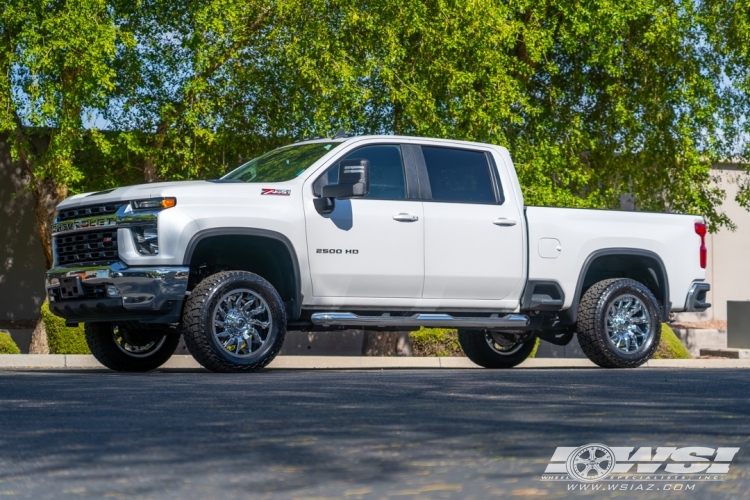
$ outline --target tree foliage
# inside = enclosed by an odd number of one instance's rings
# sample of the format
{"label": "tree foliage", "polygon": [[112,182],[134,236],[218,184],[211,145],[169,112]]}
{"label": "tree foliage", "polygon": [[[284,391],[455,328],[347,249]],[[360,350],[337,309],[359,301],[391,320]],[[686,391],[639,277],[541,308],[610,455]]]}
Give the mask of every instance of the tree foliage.
{"label": "tree foliage", "polygon": [[618,208],[623,196],[631,196],[639,210],[703,213],[714,226],[731,224],[719,209],[724,194],[711,184],[710,163],[731,154],[731,137],[737,125],[726,104],[724,65],[706,41],[704,19],[692,1],[527,1],[498,2],[437,0],[432,2],[389,0],[363,2],[314,0],[292,27],[297,30],[285,47],[288,54],[298,54],[299,65],[321,104],[315,106],[321,128],[332,122],[346,123],[357,131],[383,131],[491,142],[509,146],[515,161],[528,204]]}
{"label": "tree foliage", "polygon": [[[118,30],[112,22],[109,6],[105,0],[79,0],[75,2],[57,2],[46,0],[14,0],[0,5],[0,132],[8,136],[14,154],[26,171],[36,202],[35,211],[38,232],[44,248],[48,268],[53,263],[50,242],[50,226],[55,213],[55,206],[68,195],[68,184],[83,181],[83,175],[74,158],[85,134],[84,118],[107,104],[107,99],[114,87],[114,72],[111,63],[114,59]],[[98,141],[99,135],[95,129],[86,132],[93,141]],[[43,137],[32,137],[32,131],[45,130]]]}
{"label": "tree foliage", "polygon": [[[711,162],[744,156],[750,89],[750,6],[747,0],[645,0],[637,3],[608,0],[357,0],[79,0],[9,0],[0,7],[0,131],[9,134],[37,195],[41,239],[46,242],[54,205],[70,191],[99,189],[129,182],[215,177],[270,148],[310,135],[327,135],[341,127],[357,133],[392,133],[453,138],[506,145],[514,156],[527,204],[608,208],[620,208],[623,197],[631,197],[637,210],[701,213],[715,228],[732,225],[719,208],[725,194],[712,183]],[[48,147],[38,147],[31,136],[45,130]],[[737,200],[750,207],[750,184],[741,190]]]}

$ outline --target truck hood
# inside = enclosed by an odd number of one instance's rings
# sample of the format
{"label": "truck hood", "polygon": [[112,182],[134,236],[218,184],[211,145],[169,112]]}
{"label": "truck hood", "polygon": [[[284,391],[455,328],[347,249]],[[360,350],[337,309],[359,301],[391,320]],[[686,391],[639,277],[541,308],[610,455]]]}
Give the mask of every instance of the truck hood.
{"label": "truck hood", "polygon": [[160,197],[178,197],[178,205],[181,195],[185,200],[189,199],[217,197],[222,198],[240,193],[243,198],[260,196],[262,188],[280,189],[291,189],[290,182],[261,184],[257,183],[249,184],[241,182],[239,183],[203,181],[176,181],[135,185],[101,191],[78,194],[68,198],[58,205],[57,210],[75,208],[83,206],[125,202]]}

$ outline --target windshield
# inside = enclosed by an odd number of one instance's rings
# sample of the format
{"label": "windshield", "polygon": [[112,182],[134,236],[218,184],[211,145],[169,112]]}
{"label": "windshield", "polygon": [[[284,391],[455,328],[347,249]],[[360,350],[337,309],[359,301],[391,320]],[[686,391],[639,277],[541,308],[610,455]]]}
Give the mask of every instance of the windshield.
{"label": "windshield", "polygon": [[298,176],[316,161],[340,144],[342,142],[317,142],[281,148],[267,153],[246,163],[224,176],[220,180],[231,180],[249,182],[282,182],[291,180]]}

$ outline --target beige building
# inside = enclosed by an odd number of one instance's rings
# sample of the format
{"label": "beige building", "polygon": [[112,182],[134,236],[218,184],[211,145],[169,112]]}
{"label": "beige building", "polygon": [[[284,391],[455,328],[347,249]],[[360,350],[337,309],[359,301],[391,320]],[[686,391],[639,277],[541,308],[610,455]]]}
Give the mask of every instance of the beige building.
{"label": "beige building", "polygon": [[708,300],[713,306],[704,313],[679,314],[678,321],[699,321],[716,320],[727,321],[727,301],[750,301],[750,213],[739,205],[735,200],[739,184],[750,180],[750,174],[738,169],[733,164],[719,164],[714,167],[713,173],[720,178],[719,185],[726,191],[726,199],[721,208],[737,227],[735,231],[723,229],[706,237],[708,252],[707,273],[706,280],[711,284],[712,288],[708,295]]}

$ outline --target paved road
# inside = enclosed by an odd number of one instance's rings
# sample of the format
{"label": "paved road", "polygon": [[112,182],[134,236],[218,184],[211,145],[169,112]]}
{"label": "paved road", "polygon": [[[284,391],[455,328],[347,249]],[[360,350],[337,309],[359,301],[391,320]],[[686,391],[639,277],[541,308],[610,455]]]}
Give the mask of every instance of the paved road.
{"label": "paved road", "polygon": [[[589,498],[592,492],[567,492],[567,484],[540,480],[555,447],[599,442],[612,446],[673,446],[742,447],[724,483],[698,483],[694,491],[620,492],[618,498],[747,498],[750,481],[750,370],[576,370],[272,371],[251,375],[220,375],[201,372],[183,373],[119,374],[107,372],[0,372],[0,496],[35,499],[52,498],[363,498]],[[613,494],[599,491],[592,497],[609,498]]]}

